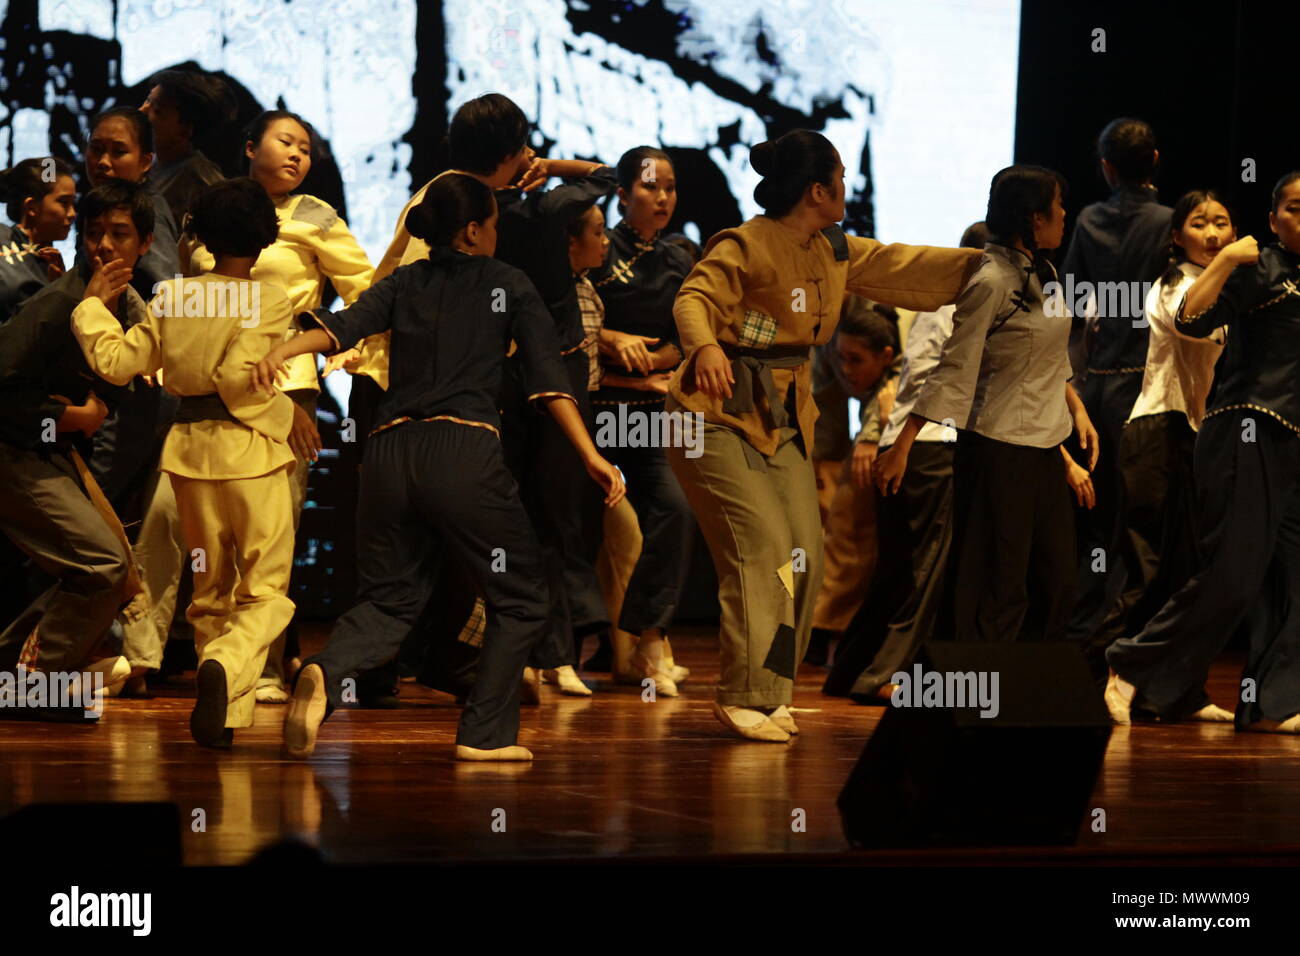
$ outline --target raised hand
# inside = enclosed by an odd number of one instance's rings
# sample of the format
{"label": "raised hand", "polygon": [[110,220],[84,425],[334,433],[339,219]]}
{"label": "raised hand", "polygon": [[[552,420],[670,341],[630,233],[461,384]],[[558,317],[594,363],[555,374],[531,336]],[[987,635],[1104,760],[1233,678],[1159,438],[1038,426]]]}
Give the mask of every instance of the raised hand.
{"label": "raised hand", "polygon": [[118,299],[129,283],[133,269],[121,259],[115,259],[107,263],[100,263],[95,269],[83,295],[83,300],[99,298],[110,311],[115,308]]}

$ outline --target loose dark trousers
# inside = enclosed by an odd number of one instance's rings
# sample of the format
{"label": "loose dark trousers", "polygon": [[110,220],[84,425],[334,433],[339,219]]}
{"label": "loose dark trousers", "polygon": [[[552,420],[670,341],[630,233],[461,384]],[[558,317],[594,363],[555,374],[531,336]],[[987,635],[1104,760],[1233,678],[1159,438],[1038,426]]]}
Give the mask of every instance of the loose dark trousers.
{"label": "loose dark trousers", "polygon": [[[602,630],[610,624],[595,570],[596,554],[584,515],[591,481],[575,449],[549,413],[531,406],[520,382],[518,370],[512,358],[508,364],[503,403],[503,436],[508,464],[521,489],[521,499],[539,540],[550,599],[547,634],[527,662],[529,666],[546,669],[575,664],[574,638]],[[586,351],[579,350],[563,357],[579,412],[590,429],[593,420],[587,384],[589,372]]]}
{"label": "loose dark trousers", "polygon": [[505,466],[499,439],[486,429],[449,422],[413,422],[382,432],[369,440],[362,472],[358,508],[358,604],[338,621],[325,648],[306,662],[323,668],[331,706],[342,704],[342,681],[393,659],[424,608],[434,585],[441,552],[446,548],[467,567],[486,601],[487,622],[476,682],[461,717],[457,743],[481,749],[496,749],[518,742],[520,675],[530,653],[545,632],[548,601],[539,545],[519,499],[517,485]]}
{"label": "loose dark trousers", "polygon": [[[639,636],[646,630],[667,628],[672,622],[689,573],[696,527],[689,503],[669,465],[663,447],[616,447],[601,448],[602,454],[623,472],[628,488],[627,497],[636,512],[642,535],[642,549],[628,583],[618,625],[620,629]],[[650,415],[664,412],[663,402],[629,406],[628,412]],[[647,433],[662,436],[662,427],[651,417]],[[619,405],[602,405],[597,411],[618,415]]]}
{"label": "loose dark trousers", "polygon": [[[1097,502],[1092,509],[1077,508],[1078,550],[1074,604],[1069,617],[1069,638],[1086,646],[1102,626],[1105,616],[1119,598],[1134,560],[1123,533],[1124,487],[1120,464],[1121,443],[1124,426],[1140,393],[1143,374],[1137,373],[1090,374],[1080,389],[1080,397],[1099,435],[1100,454],[1091,475]],[[1105,571],[1094,571],[1094,551],[1100,547],[1105,553]]]}
{"label": "loose dark trousers", "polygon": [[1138,689],[1134,705],[1175,721],[1209,703],[1204,688],[1210,665],[1244,621],[1252,634],[1245,676],[1255,680],[1256,702],[1239,701],[1236,719],[1240,727],[1262,715],[1278,721],[1300,710],[1300,620],[1290,604],[1300,569],[1300,437],[1263,412],[1240,408],[1206,418],[1198,435],[1194,455],[1197,505],[1202,529],[1203,568],[1174,594],[1139,635],[1114,642],[1105,654],[1110,667]]}
{"label": "loose dark trousers", "polygon": [[1199,540],[1194,471],[1195,433],[1181,412],[1142,417],[1126,426],[1121,443],[1121,470],[1124,478],[1125,532],[1138,563],[1128,572],[1141,574],[1141,579],[1125,590],[1128,596],[1121,604],[1127,611],[1124,637],[1138,634],[1167,601],[1198,569],[1197,555]]}
{"label": "loose dark trousers", "polygon": [[944,442],[916,442],[910,451],[907,471],[896,494],[880,498],[878,517],[880,561],[865,600],[852,620],[836,652],[834,664],[822,689],[830,696],[868,697],[890,681],[894,673],[909,667],[921,644],[932,637],[942,603],[952,535],[953,463],[955,444]]}
{"label": "loose dark trousers", "polygon": [[[1074,516],[1059,445],[1044,449],[1005,443],[963,430],[954,453],[954,532],[948,590],[951,639],[962,641],[1064,640],[1072,601],[1075,566]],[[946,640],[943,627],[935,637]]]}
{"label": "loose dark trousers", "polygon": [[33,628],[38,628],[37,666],[48,671],[69,671],[79,668],[122,606],[130,557],[86,493],[75,465],[67,455],[54,449],[42,455],[0,442],[0,531],[44,572],[54,578],[54,583],[0,633],[0,670],[13,670]]}

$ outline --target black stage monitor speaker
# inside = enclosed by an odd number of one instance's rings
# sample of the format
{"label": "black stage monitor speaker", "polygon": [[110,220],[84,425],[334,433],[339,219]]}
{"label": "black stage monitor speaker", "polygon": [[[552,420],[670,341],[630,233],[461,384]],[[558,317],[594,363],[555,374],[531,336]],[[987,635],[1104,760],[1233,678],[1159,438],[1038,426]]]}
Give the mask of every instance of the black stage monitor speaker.
{"label": "black stage monitor speaker", "polygon": [[923,648],[867,744],[838,801],[848,842],[862,848],[1045,845],[1073,843],[1076,839],[1110,735],[1110,719],[1080,650],[1073,643],[973,643],[929,642]]}

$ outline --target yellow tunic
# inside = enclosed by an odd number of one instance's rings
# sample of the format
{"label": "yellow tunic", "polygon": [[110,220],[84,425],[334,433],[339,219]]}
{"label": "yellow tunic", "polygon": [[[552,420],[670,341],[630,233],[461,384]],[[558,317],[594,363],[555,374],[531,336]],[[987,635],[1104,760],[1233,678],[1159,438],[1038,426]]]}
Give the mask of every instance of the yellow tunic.
{"label": "yellow tunic", "polygon": [[[261,253],[251,273],[255,280],[281,287],[288,298],[294,316],[321,306],[324,281],[328,278],[345,304],[350,305],[371,285],[375,270],[344,221],[330,205],[309,195],[299,194],[283,197],[275,203],[280,228],[277,240]],[[279,387],[287,391],[301,389],[319,391],[315,356],[307,353],[288,362],[288,375]],[[216,260],[200,242],[188,245],[189,261],[186,274],[197,275],[210,272]],[[298,333],[297,324],[291,323],[286,338]]]}
{"label": "yellow tunic", "polygon": [[[927,312],[954,301],[983,254],[980,250],[889,244],[847,235],[847,260],[838,261],[830,240],[820,232],[812,239],[762,214],[736,228],[720,231],[707,243],[705,256],[688,275],[675,300],[674,314],[685,359],[670,379],[668,407],[703,413],[705,421],[734,428],[758,452],[771,456],[778,447],[778,429],[769,427],[763,407],[737,415],[722,412],[722,401],[695,390],[695,356],[702,345],[714,344],[755,350],[827,343],[835,329],[846,290],[886,305]],[[796,388],[796,412],[800,431],[810,443],[818,413],[811,392],[811,363],[806,361],[796,369],[772,368],[771,376],[783,403],[793,380]]]}
{"label": "yellow tunic", "polygon": [[225,313],[216,317],[185,308],[187,302],[209,304],[219,301],[208,289],[241,281],[213,274],[163,283],[148,310],[147,318],[126,332],[98,298],[86,299],[73,311],[72,329],[92,370],[112,384],[125,384],[137,375],[156,374],[161,368],[166,389],[177,396],[218,395],[239,423],[221,420],[174,424],[167,435],[160,470],[182,477],[214,480],[256,478],[295,461],[286,440],[294,418],[293,402],[284,393],[249,392],[249,369],[286,335],[291,319],[290,302],[276,286],[253,282],[246,300],[259,306],[252,318],[244,318],[233,308],[212,310]]}

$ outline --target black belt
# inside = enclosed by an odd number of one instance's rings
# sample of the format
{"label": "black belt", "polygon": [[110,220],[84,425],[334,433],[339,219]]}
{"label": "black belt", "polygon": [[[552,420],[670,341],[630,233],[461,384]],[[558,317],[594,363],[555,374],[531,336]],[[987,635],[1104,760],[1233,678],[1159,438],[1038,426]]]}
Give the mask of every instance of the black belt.
{"label": "black belt", "polygon": [[765,350],[746,348],[724,344],[723,351],[731,361],[733,378],[732,397],[723,400],[722,411],[730,415],[741,415],[755,410],[757,393],[761,390],[767,402],[771,427],[778,430],[789,423],[784,403],[780,400],[771,373],[772,369],[796,369],[810,359],[810,346],[780,346]]}
{"label": "black belt", "polygon": [[180,397],[175,419],[175,423],[194,423],[204,421],[227,421],[238,424],[238,419],[233,416],[217,393]]}

